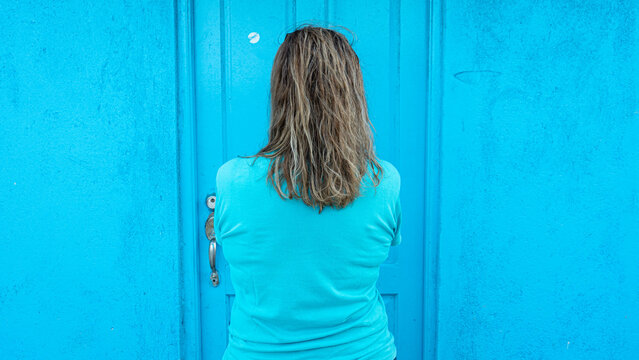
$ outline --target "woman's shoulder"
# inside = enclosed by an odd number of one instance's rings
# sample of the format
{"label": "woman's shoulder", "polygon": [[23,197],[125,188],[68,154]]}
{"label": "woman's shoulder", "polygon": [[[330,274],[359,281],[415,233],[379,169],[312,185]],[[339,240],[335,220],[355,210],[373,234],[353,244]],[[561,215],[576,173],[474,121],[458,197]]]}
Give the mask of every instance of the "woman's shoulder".
{"label": "woman's shoulder", "polygon": [[242,174],[242,163],[244,159],[239,157],[235,157],[226,161],[218,168],[216,176],[216,180],[218,184],[225,183],[234,179],[235,179]]}
{"label": "woman's shoulder", "polygon": [[255,166],[263,165],[267,159],[260,157],[241,157],[239,155],[226,161],[218,168],[216,176],[217,184],[231,181],[236,182],[244,178],[250,177],[254,172],[250,170]]}
{"label": "woman's shoulder", "polygon": [[225,180],[229,177],[235,172],[235,168],[237,167],[237,158],[231,158],[223,163],[218,169],[217,171],[216,178],[218,182],[221,180]]}
{"label": "woman's shoulder", "polygon": [[[233,182],[237,182],[244,178],[250,177],[254,174],[263,174],[258,169],[251,171],[254,166],[268,166],[269,159],[261,157],[245,157],[237,156],[226,161],[217,169],[216,180],[218,184]],[[383,173],[380,180],[388,187],[393,188],[398,192],[401,182],[401,178],[400,173],[395,165],[386,159],[377,158],[378,162],[382,169]],[[379,174],[379,170],[375,168],[375,173]]]}
{"label": "woman's shoulder", "polygon": [[[362,196],[370,195],[376,197],[380,196],[387,199],[394,199],[399,196],[401,181],[400,174],[396,166],[388,160],[377,158],[377,162],[381,168],[382,172],[376,167],[372,170],[372,166],[369,166],[368,173],[362,178]],[[376,184],[374,180],[375,175],[377,175],[380,182]]]}
{"label": "woman's shoulder", "polygon": [[401,178],[400,173],[397,168],[394,164],[389,161],[384,159],[378,158],[378,161],[381,166],[383,170],[382,178],[387,180],[385,181],[398,189],[401,183]]}
{"label": "woman's shoulder", "polygon": [[400,178],[400,174],[397,168],[394,164],[389,161],[384,159],[378,158],[378,161],[382,167],[385,173],[386,173],[390,176],[398,179]]}

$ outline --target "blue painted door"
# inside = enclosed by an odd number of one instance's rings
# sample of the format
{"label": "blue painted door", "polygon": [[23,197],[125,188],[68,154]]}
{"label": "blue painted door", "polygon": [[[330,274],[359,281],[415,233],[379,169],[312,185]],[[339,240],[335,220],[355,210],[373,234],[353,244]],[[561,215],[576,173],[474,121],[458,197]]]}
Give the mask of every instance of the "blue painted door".
{"label": "blue painted door", "polygon": [[[396,1],[377,2],[297,1],[275,0],[258,2],[245,0],[229,2],[217,1],[196,1],[194,7],[194,49],[197,170],[198,218],[202,227],[209,212],[203,199],[214,190],[217,167],[234,156],[255,154],[267,141],[270,70],[276,50],[287,32],[308,20],[320,25],[333,24],[347,26],[358,38],[346,32],[360,58],[371,117],[375,130],[378,155],[394,163],[402,175],[403,241],[398,248],[393,247],[381,270],[378,286],[385,300],[391,331],[395,336],[399,354],[404,359],[421,357],[423,339],[424,269],[424,166],[426,95],[426,6],[420,1],[405,1],[401,5]],[[209,244],[201,230],[198,238],[199,258],[200,316],[202,357],[206,359],[220,359],[227,343],[227,331],[234,295],[223,248],[218,247],[217,265],[220,275],[220,285],[214,288],[210,283],[207,250]]]}

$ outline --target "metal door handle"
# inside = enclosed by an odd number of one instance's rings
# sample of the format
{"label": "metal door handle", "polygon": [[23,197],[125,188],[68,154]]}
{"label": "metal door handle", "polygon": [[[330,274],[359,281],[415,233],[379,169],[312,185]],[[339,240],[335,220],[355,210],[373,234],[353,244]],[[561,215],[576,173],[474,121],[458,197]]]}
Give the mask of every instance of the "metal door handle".
{"label": "metal door handle", "polygon": [[209,195],[206,200],[206,205],[211,211],[205,223],[205,232],[206,236],[209,241],[209,246],[208,250],[210,269],[211,267],[211,273],[210,278],[213,286],[216,287],[219,285],[219,274],[216,268],[216,240],[214,226],[215,202],[215,194]]}

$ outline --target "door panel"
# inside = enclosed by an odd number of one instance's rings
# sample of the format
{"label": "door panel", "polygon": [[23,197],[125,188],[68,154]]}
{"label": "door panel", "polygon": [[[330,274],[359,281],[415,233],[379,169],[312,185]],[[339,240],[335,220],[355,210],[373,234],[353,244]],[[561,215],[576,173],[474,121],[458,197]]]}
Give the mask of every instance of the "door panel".
{"label": "door panel", "polygon": [[[388,258],[382,267],[378,284],[386,305],[390,331],[395,335],[398,351],[405,358],[421,358],[422,346],[423,288],[424,147],[426,88],[426,11],[425,4],[405,2],[400,7],[397,1],[378,2],[290,1],[272,1],[194,2],[194,55],[196,112],[197,192],[200,200],[198,217],[202,228],[199,237],[199,274],[201,302],[202,358],[220,360],[228,340],[227,330],[234,293],[222,247],[218,247],[217,266],[220,276],[220,285],[214,288],[210,283],[207,250],[209,246],[202,227],[209,212],[203,200],[214,190],[217,168],[229,158],[256,153],[267,141],[270,72],[274,56],[287,31],[307,21],[322,25],[327,23],[346,26],[358,36],[353,46],[360,59],[365,84],[370,115],[374,127],[378,155],[396,165],[402,175],[403,241],[398,247],[392,247]],[[350,40],[354,39],[350,33],[342,30]]]}

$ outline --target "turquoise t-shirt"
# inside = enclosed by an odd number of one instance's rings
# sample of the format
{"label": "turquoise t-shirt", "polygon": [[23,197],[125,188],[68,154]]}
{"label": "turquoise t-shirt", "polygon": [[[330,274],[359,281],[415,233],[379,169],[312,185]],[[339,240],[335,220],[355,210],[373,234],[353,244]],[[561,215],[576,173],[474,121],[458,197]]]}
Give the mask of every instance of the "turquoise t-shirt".
{"label": "turquoise t-shirt", "polygon": [[375,189],[367,173],[362,180],[361,196],[341,210],[326,206],[321,214],[298,199],[282,199],[266,180],[269,158],[237,158],[225,162],[218,170],[214,225],[217,241],[228,264],[235,295],[229,326],[229,343],[222,360],[266,360],[270,359],[393,360],[397,354],[394,337],[389,331],[385,305],[376,286],[380,266],[388,256],[390,246],[401,243],[400,175],[396,168],[385,160],[379,160],[385,174]]}

